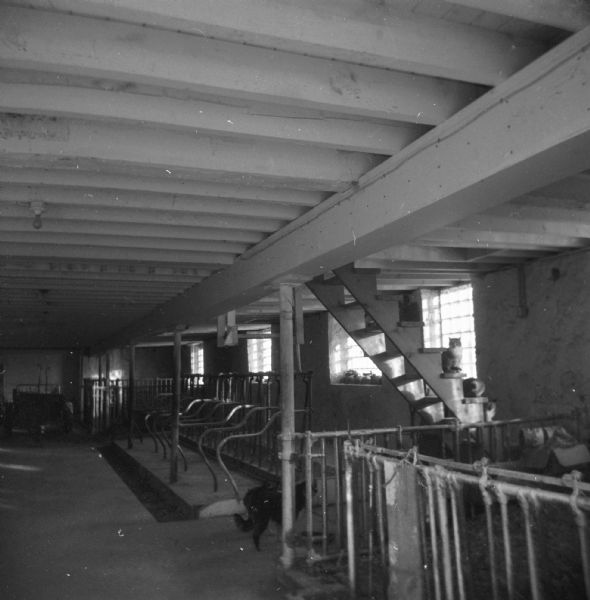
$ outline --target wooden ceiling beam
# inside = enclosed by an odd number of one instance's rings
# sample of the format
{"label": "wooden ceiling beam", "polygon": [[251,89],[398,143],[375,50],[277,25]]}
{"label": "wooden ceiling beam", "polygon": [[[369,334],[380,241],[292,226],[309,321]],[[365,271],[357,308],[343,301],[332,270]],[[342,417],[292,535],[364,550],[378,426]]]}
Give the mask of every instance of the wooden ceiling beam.
{"label": "wooden ceiling beam", "polygon": [[[264,234],[249,230],[245,230],[182,226],[178,225],[154,225],[110,222],[106,225],[99,221],[61,220],[51,219],[43,219],[42,232],[51,233],[97,236],[97,235],[135,237],[142,238],[174,240],[227,241],[248,246],[264,240]],[[32,216],[18,218],[8,217],[0,219],[0,232],[12,232],[29,233],[33,231],[32,224]]]}
{"label": "wooden ceiling beam", "polygon": [[125,278],[142,277],[149,281],[152,276],[156,279],[160,277],[176,281],[194,278],[201,279],[211,274],[210,270],[195,268],[179,268],[172,266],[155,266],[139,264],[125,264],[108,262],[102,263],[95,261],[75,262],[58,261],[54,262],[38,260],[9,259],[3,256],[0,260],[0,275],[9,276],[13,275],[27,277],[28,274],[44,276],[69,277],[74,278],[79,277],[120,277]]}
{"label": "wooden ceiling beam", "polygon": [[0,9],[0,38],[18,40],[18,44],[4,44],[0,49],[0,58],[6,67],[16,69],[33,69],[49,72],[101,77],[131,84],[155,84],[202,94],[221,95],[229,98],[297,106],[359,116],[430,125],[439,124],[480,95],[485,89],[458,81],[446,81],[415,74],[359,65],[216,40],[124,23],[6,6]]}
{"label": "wooden ceiling beam", "polygon": [[82,245],[71,245],[43,243],[33,245],[24,243],[6,243],[0,242],[0,253],[6,256],[13,257],[19,256],[36,259],[40,258],[57,259],[83,260],[89,258],[100,260],[132,261],[147,262],[156,261],[160,263],[168,262],[173,263],[189,263],[193,266],[212,266],[217,269],[222,265],[231,265],[235,259],[235,255],[230,253],[195,251],[183,251],[153,250],[149,248],[118,248]]}
{"label": "wooden ceiling beam", "polygon": [[492,214],[488,212],[468,217],[455,223],[454,227],[461,229],[471,229],[477,232],[485,231],[493,235],[497,235],[501,237],[504,233],[509,234],[520,233],[533,236],[545,237],[550,240],[552,236],[562,236],[568,238],[590,238],[590,213],[579,215],[581,220],[575,221],[575,214],[571,213],[568,220],[558,220],[550,219],[548,213],[543,214],[543,210],[538,210],[536,215],[520,211],[514,207],[510,209],[504,209],[498,214]]}
{"label": "wooden ceiling beam", "polygon": [[197,215],[227,215],[260,219],[275,219],[290,221],[306,212],[302,207],[256,201],[221,199],[176,194],[172,195],[145,192],[89,190],[82,188],[67,188],[8,184],[0,188],[0,202],[28,203],[37,201],[46,203],[46,212],[51,211],[52,205],[61,205],[85,207],[101,207],[119,209],[152,210],[161,211],[167,214],[182,212]]}
{"label": "wooden ceiling beam", "polygon": [[586,208],[590,203],[590,177],[585,174],[578,174],[550,185],[542,187],[532,191],[527,197],[523,198],[521,202],[535,206],[549,206],[558,204],[563,208]]}
{"label": "wooden ceiling beam", "polygon": [[210,240],[201,240],[197,238],[184,240],[175,239],[138,237],[119,235],[113,235],[106,229],[104,234],[96,235],[54,232],[56,233],[32,229],[27,232],[0,232],[0,244],[22,244],[52,246],[62,246],[66,248],[72,246],[102,248],[110,248],[114,250],[139,249],[148,249],[156,251],[175,252],[200,252],[213,254],[218,253],[236,256],[241,254],[247,249],[248,245],[227,240],[214,241]]}
{"label": "wooden ceiling beam", "polygon": [[358,0],[292,0],[278,3],[267,0],[251,0],[245,5],[242,0],[219,0],[195,3],[191,0],[180,0],[165,4],[155,0],[14,0],[10,4],[121,21],[259,47],[271,48],[302,55],[321,57],[352,63],[493,85],[512,74],[542,52],[540,45],[527,40],[467,25],[438,19],[398,9],[394,3],[377,3]]}
{"label": "wooden ceiling beam", "polygon": [[32,289],[37,290],[41,289],[53,292],[58,290],[62,292],[67,291],[73,299],[78,298],[78,294],[89,294],[96,293],[97,297],[108,296],[114,300],[122,296],[132,295],[136,298],[146,294],[146,298],[150,298],[151,294],[167,299],[189,287],[192,282],[187,282],[185,286],[180,283],[173,284],[169,282],[155,281],[151,283],[147,282],[126,282],[122,280],[108,280],[102,281],[82,279],[75,281],[68,279],[48,279],[30,278],[26,280],[14,278],[7,278],[0,275],[0,289],[9,290],[23,290]]}
{"label": "wooden ceiling beam", "polygon": [[469,229],[459,226],[450,226],[431,233],[421,238],[420,243],[426,245],[460,247],[506,248],[528,248],[532,249],[555,248],[566,248],[584,245],[585,239],[581,237],[538,233],[529,233],[519,230],[515,232],[509,231],[494,231],[482,229]]}
{"label": "wooden ceiling beam", "polygon": [[192,284],[201,281],[204,277],[188,277],[182,278],[178,276],[164,275],[142,275],[118,273],[107,274],[95,273],[70,273],[61,271],[35,271],[31,270],[21,271],[9,271],[0,267],[0,282],[28,282],[37,287],[45,287],[44,284],[58,281],[65,286],[75,286],[78,282],[82,285],[93,286],[100,284],[109,285],[123,283],[127,285],[138,287],[162,284],[183,289]]}
{"label": "wooden ceiling beam", "polygon": [[465,251],[461,249],[422,247],[418,245],[402,245],[385,249],[373,254],[366,258],[370,260],[401,261],[422,261],[439,262],[460,261],[467,260],[467,255]]}
{"label": "wooden ceiling beam", "polygon": [[571,31],[578,31],[590,24],[590,5],[583,0],[447,0],[448,4],[454,4],[491,12],[536,23],[564,29]]}
{"label": "wooden ceiling beam", "polygon": [[[383,274],[412,272],[419,273],[441,273],[468,272],[472,273],[481,272],[486,272],[494,268],[494,265],[482,265],[476,262],[434,262],[412,261],[397,261],[393,262],[389,261],[371,258],[354,261],[355,268],[368,269],[380,269]],[[497,267],[502,266],[498,263]]]}
{"label": "wooden ceiling beam", "polygon": [[136,176],[125,174],[92,172],[79,169],[70,170],[57,168],[51,169],[19,168],[0,167],[0,182],[4,184],[22,184],[34,186],[39,185],[51,188],[55,186],[106,190],[113,190],[168,194],[178,194],[225,199],[267,202],[274,202],[305,207],[312,207],[318,204],[326,197],[324,193],[285,188],[255,187],[243,183],[239,185],[211,182],[186,178],[175,178],[173,174],[164,173],[163,177],[158,178],[144,174]]}
{"label": "wooden ceiling beam", "polygon": [[43,115],[86,120],[108,120],[128,125],[177,130],[205,136],[227,136],[292,142],[341,150],[389,155],[394,154],[425,132],[425,127],[406,123],[390,124],[350,120],[308,111],[298,115],[295,109],[281,111],[265,106],[232,107],[227,104],[153,96],[65,86],[13,83],[0,83],[0,112]]}
{"label": "wooden ceiling beam", "polygon": [[249,180],[266,179],[293,183],[294,188],[309,181],[320,185],[327,190],[339,190],[356,180],[369,169],[381,162],[382,158],[367,154],[340,152],[332,149],[307,147],[304,151],[292,144],[257,140],[243,140],[207,137],[199,135],[93,122],[55,120],[51,118],[6,114],[0,117],[0,125],[3,131],[3,154],[1,164],[10,159],[29,155],[58,163],[69,158],[75,163],[82,160],[148,167],[161,176],[180,170],[221,178],[230,174],[235,180],[242,178]]}
{"label": "wooden ceiling beam", "polygon": [[[199,228],[210,227],[218,231],[223,230],[228,231],[228,237],[233,237],[233,230],[244,230],[259,233],[271,233],[284,226],[287,221],[275,219],[265,219],[258,217],[240,217],[212,215],[200,215],[179,212],[167,213],[166,211],[146,210],[106,207],[51,205],[49,210],[42,214],[43,226],[49,226],[50,221],[54,221],[54,227],[59,229],[61,223],[69,220],[77,222],[84,221],[91,223],[101,223],[106,230],[116,223],[122,224],[155,226],[159,224],[170,227],[177,226],[186,228],[192,226]],[[3,217],[21,219],[29,218],[32,224],[33,215],[28,204],[16,204],[12,202],[0,201]],[[197,228],[194,233],[199,233]]]}

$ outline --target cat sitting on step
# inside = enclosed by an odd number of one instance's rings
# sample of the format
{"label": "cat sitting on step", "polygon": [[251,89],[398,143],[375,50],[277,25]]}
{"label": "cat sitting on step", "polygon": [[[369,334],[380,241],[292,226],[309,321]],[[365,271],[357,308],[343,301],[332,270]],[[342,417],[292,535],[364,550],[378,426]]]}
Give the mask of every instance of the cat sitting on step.
{"label": "cat sitting on step", "polygon": [[457,374],[462,372],[461,364],[462,358],[462,347],[460,338],[449,338],[449,347],[441,353],[441,363],[443,374]]}

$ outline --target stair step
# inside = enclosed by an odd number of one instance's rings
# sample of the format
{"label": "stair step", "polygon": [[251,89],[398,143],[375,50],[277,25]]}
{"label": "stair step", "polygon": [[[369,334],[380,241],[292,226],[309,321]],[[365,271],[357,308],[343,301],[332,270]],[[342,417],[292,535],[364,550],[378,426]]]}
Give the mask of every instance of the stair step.
{"label": "stair step", "polygon": [[364,308],[361,303],[355,300],[347,302],[346,301],[339,303],[338,307],[341,308],[353,308],[357,309],[360,308]]}
{"label": "stair step", "polygon": [[349,335],[354,338],[362,339],[364,338],[368,338],[379,335],[383,335],[384,331],[379,328],[366,328],[349,331]]}
{"label": "stair step", "polygon": [[353,272],[357,274],[380,274],[383,270],[379,268],[371,267],[353,266]]}
{"label": "stair step", "polygon": [[420,321],[399,321],[398,324],[399,327],[422,327],[424,326],[424,322]]}
{"label": "stair step", "polygon": [[416,374],[412,375],[405,374],[400,376],[390,379],[391,383],[396,386],[400,386],[422,380],[421,376]]}
{"label": "stair step", "polygon": [[417,410],[423,409],[433,405],[441,403],[442,401],[441,399],[435,396],[427,396],[411,403],[412,409]]}
{"label": "stair step", "polygon": [[372,355],[369,357],[375,361],[381,362],[384,362],[402,357],[402,353],[382,352],[374,355]]}
{"label": "stair step", "polygon": [[448,348],[443,348],[429,347],[427,348],[419,348],[419,352],[423,354],[439,354]]}

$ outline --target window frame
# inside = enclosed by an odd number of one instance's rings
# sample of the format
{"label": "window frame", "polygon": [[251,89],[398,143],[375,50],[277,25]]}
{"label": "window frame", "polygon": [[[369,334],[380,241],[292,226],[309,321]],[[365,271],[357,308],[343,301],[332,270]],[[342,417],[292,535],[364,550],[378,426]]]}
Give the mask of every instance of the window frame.
{"label": "window frame", "polygon": [[423,319],[423,342],[424,348],[447,348],[450,338],[460,338],[462,347],[462,371],[469,377],[477,377],[476,342],[473,296],[473,286],[469,283],[436,290],[421,289],[421,300]]}
{"label": "window frame", "polygon": [[270,328],[260,332],[265,337],[247,338],[247,350],[248,370],[253,373],[268,372],[272,372],[273,360],[273,345],[272,330]]}
{"label": "window frame", "polygon": [[[190,345],[190,358],[191,374],[204,374],[204,342],[197,342]],[[199,355],[198,356],[197,360],[195,360],[195,354]]]}

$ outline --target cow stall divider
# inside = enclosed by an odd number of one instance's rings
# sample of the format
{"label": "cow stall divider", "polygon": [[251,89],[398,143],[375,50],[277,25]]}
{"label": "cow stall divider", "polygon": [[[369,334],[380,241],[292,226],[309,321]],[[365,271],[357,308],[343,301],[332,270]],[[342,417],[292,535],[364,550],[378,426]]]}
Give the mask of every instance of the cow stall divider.
{"label": "cow stall divider", "polygon": [[[306,547],[303,568],[312,572],[339,572],[347,552],[345,471],[344,466],[344,443],[349,441],[372,444],[379,447],[406,452],[417,447],[421,453],[437,456],[443,465],[450,459],[471,465],[477,458],[484,457],[496,466],[512,471],[521,467],[516,455],[528,451],[523,444],[523,432],[552,431],[564,427],[571,431],[578,432],[579,416],[577,412],[527,419],[517,419],[465,425],[455,421],[426,426],[399,426],[388,428],[315,432],[309,431],[294,436],[303,446],[304,469],[307,484],[305,536],[301,543]],[[527,475],[537,481],[544,479],[540,473]],[[359,496],[359,502],[369,502],[365,496]],[[315,487],[318,493],[311,493]]]}
{"label": "cow stall divider", "polygon": [[[588,520],[590,513],[590,484],[580,481],[580,474],[574,471],[560,479],[495,468],[483,462],[469,465],[419,455],[414,448],[407,452],[391,450],[358,441],[346,440],[344,446],[346,517],[346,566],[351,597],[463,600],[469,598],[509,599],[590,598],[590,558]],[[476,509],[473,516],[467,515],[468,507]]]}
{"label": "cow stall divider", "polygon": [[[82,402],[77,413],[78,420],[92,433],[108,433],[115,428],[121,428],[131,420],[132,435],[142,439],[145,417],[150,411],[171,412],[171,400],[174,393],[174,379],[170,377],[141,378],[133,380],[133,403],[130,405],[129,388],[129,380],[124,378],[112,379],[104,378],[86,378],[84,382]],[[245,373],[228,372],[213,374],[192,374],[181,377],[181,412],[185,411],[192,401],[202,399],[214,399],[219,401],[258,405],[271,404],[271,397],[276,398],[280,390],[278,376],[275,372]],[[305,374],[301,377],[311,377]]]}
{"label": "cow stall divider", "polygon": [[[184,468],[188,470],[187,449],[198,452],[212,473],[212,485],[216,490],[218,472],[213,467],[217,462],[221,470],[236,469],[247,473],[260,480],[266,480],[276,483],[280,480],[280,455],[277,437],[280,431],[281,381],[277,372],[244,373],[205,374],[193,374],[182,378],[179,420],[179,443],[177,447],[177,458],[183,462]],[[143,443],[144,435],[153,442],[154,451],[168,458],[172,449],[171,421],[174,380],[170,378],[134,379],[133,402],[129,402],[129,381],[124,379],[111,380],[101,379],[85,379],[84,410],[86,427],[93,433],[112,434],[126,432]],[[296,430],[302,432],[311,427],[312,372],[297,372],[295,376]],[[234,478],[226,478],[236,494]],[[298,453],[302,457],[302,445]]]}

